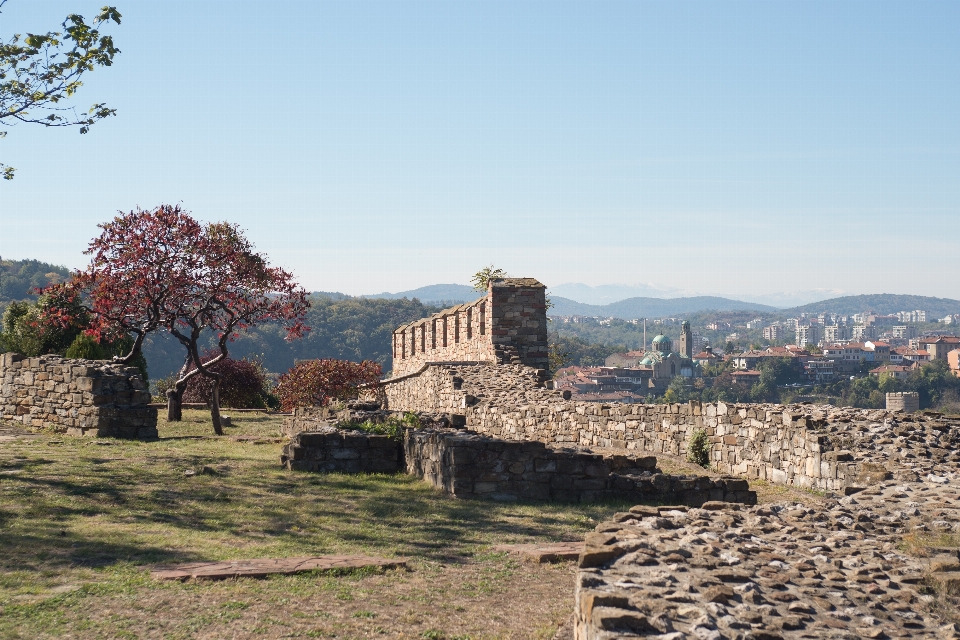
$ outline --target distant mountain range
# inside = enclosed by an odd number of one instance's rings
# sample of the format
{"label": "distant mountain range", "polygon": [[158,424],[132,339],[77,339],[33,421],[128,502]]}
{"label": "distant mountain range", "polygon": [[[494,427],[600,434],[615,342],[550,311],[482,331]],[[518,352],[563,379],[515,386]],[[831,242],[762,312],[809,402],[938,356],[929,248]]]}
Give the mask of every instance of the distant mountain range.
{"label": "distant mountain range", "polygon": [[[579,302],[594,305],[604,305],[638,297],[644,297],[664,299],[689,298],[705,295],[702,291],[683,289],[649,283],[632,285],[618,284],[591,286],[580,283],[567,283],[550,287],[550,294]],[[732,295],[727,293],[709,294],[725,298],[782,308],[789,308],[843,295],[845,291],[833,289],[812,289],[806,290],[787,291],[757,295]]]}
{"label": "distant mountain range", "polygon": [[366,298],[381,298],[385,299],[416,298],[422,302],[434,304],[444,302],[455,304],[471,301],[481,297],[482,293],[478,292],[471,286],[455,284],[437,284],[422,287],[412,290],[395,293],[384,292],[384,293],[359,296]]}
{"label": "distant mountain range", "polygon": [[786,310],[781,313],[788,314],[832,312],[847,315],[871,311],[880,314],[888,315],[903,311],[922,310],[926,311],[930,322],[948,315],[960,313],[960,301],[951,299],[911,295],[889,294],[870,294],[835,298],[812,303]]}
{"label": "distant mountain range", "polygon": [[589,305],[557,296],[550,296],[554,306],[548,313],[554,316],[565,316],[576,315],[613,317],[626,319],[670,317],[710,310],[721,311],[748,310],[768,313],[780,311],[774,307],[713,296],[701,296],[664,299],[660,298],[636,297],[605,305]]}
{"label": "distant mountain range", "polygon": [[[581,301],[580,297],[597,300],[645,287],[654,291],[654,285],[604,285],[596,287],[580,284],[567,284],[549,289],[549,293],[553,306],[549,313],[555,316],[583,315],[621,318],[625,319],[671,317],[707,311],[753,311],[787,317],[804,313],[832,312],[847,315],[869,311],[886,314],[918,309],[927,311],[930,321],[951,314],[960,313],[960,301],[934,297],[891,294],[878,294],[836,297],[785,309],[755,301],[759,299],[778,298],[782,302],[800,297],[830,293],[830,290],[812,290],[753,297],[748,301],[716,296],[656,297],[635,296],[602,304],[594,304]],[[471,301],[480,296],[471,286],[454,284],[437,284],[403,292],[374,294],[361,297],[390,299],[415,298],[426,304],[454,304]],[[569,292],[575,299],[560,294]],[[323,294],[332,297],[344,294]]]}

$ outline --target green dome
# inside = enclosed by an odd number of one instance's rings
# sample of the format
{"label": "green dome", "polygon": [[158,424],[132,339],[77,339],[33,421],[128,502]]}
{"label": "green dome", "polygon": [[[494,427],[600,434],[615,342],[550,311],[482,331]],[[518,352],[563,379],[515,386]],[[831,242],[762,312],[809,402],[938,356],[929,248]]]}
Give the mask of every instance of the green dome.
{"label": "green dome", "polygon": [[666,351],[670,351],[671,346],[671,340],[662,334],[658,335],[653,339],[652,344],[654,350],[663,352]]}

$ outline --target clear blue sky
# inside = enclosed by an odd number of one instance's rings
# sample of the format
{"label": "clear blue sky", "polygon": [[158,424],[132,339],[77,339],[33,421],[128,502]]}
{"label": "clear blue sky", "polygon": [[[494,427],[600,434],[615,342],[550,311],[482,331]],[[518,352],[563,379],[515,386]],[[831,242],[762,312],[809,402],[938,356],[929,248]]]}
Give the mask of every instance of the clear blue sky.
{"label": "clear blue sky", "polygon": [[[272,261],[292,269],[309,289],[369,293],[466,279],[487,262],[550,284],[651,282],[703,292],[741,295],[824,287],[853,293],[896,292],[960,298],[957,256],[960,219],[960,2],[587,2],[227,1],[115,0],[125,19],[111,30],[122,52],[114,67],[92,73],[75,101],[80,108],[104,100],[120,115],[95,126],[89,134],[19,125],[0,144],[0,161],[19,169],[14,182],[0,182],[0,256],[83,266],[82,251],[100,223],[121,210],[180,202],[200,219],[237,221]],[[69,12],[92,16],[106,0],[10,0],[0,15],[0,35],[55,28]]]}

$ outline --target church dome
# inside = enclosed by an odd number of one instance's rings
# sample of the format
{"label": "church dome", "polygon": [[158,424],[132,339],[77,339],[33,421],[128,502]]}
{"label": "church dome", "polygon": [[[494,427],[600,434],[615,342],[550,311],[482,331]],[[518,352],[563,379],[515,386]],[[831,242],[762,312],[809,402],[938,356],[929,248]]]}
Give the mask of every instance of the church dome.
{"label": "church dome", "polygon": [[652,346],[654,351],[665,352],[670,352],[672,345],[671,340],[667,337],[661,334],[655,337],[652,342]]}

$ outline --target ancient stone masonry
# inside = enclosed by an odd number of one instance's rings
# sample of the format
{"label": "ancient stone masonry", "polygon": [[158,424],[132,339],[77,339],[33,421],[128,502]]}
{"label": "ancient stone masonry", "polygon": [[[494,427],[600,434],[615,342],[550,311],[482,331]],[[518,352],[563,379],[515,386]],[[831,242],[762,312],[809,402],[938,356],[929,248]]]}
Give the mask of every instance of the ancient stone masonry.
{"label": "ancient stone masonry", "polygon": [[579,403],[565,400],[560,392],[545,389],[536,370],[521,365],[439,364],[425,366],[419,374],[383,383],[376,392],[385,408],[395,411],[431,411],[462,415],[468,430],[505,440],[525,440],[569,446],[618,449],[639,453],[684,455],[693,432],[703,429],[712,442],[711,465],[721,473],[816,489],[842,491],[867,486],[879,479],[934,472],[938,465],[960,461],[960,423],[935,415],[804,405],[697,403],[664,405]]}
{"label": "ancient stone masonry", "polygon": [[696,505],[713,499],[754,504],[757,496],[743,479],[664,475],[657,469],[655,457],[606,452],[601,454],[580,448],[549,448],[540,442],[504,441],[444,426],[451,423],[450,417],[421,414],[422,421],[430,426],[420,429],[405,429],[402,443],[388,437],[337,426],[352,421],[382,422],[389,414],[360,403],[340,410],[320,409],[300,410],[288,419],[284,429],[293,436],[283,450],[281,464],[291,470],[352,473],[393,473],[405,470],[456,497],[467,498],[488,498],[511,501],[520,499],[585,502],[613,499]]}
{"label": "ancient stone masonry", "polygon": [[487,294],[475,301],[447,309],[431,317],[415,321],[396,329],[393,334],[393,376],[397,377],[415,373],[429,362],[521,363],[543,371],[544,376],[548,363],[547,328],[545,286],[532,278],[503,278],[491,280]]}
{"label": "ancient stone masonry", "polygon": [[789,503],[749,507],[706,502],[701,509],[635,507],[602,524],[587,536],[579,561],[574,616],[576,640],[608,640],[637,637],[741,639],[762,638],[957,638],[960,626],[940,618],[930,586],[947,595],[960,589],[960,567],[955,550],[930,549],[928,558],[914,558],[901,552],[906,533],[956,532],[960,524],[960,501],[955,486],[957,473],[906,483],[887,481],[818,509]]}
{"label": "ancient stone masonry", "polygon": [[540,442],[504,441],[465,432],[446,430],[407,430],[404,445],[408,472],[457,497],[484,497],[504,501],[527,499],[573,502],[590,502],[614,499],[650,502],[669,502],[700,506],[711,499],[756,504],[756,494],[749,490],[748,483],[742,479],[675,476],[664,475],[656,467],[656,458],[605,454],[573,449],[550,449]]}
{"label": "ancient stone masonry", "polygon": [[908,413],[919,411],[919,394],[916,392],[895,392],[893,393],[886,393],[886,409],[889,411],[902,411]]}
{"label": "ancient stone masonry", "polygon": [[148,439],[157,437],[157,409],[149,407],[150,395],[137,368],[102,361],[65,359],[58,356],[46,356],[27,358],[15,353],[0,354],[0,418],[68,434]]}
{"label": "ancient stone masonry", "polygon": [[396,473],[403,467],[402,449],[400,443],[386,435],[369,434],[358,431],[342,430],[331,427],[327,427],[317,431],[297,433],[283,449],[280,463],[290,470],[353,473]]}

